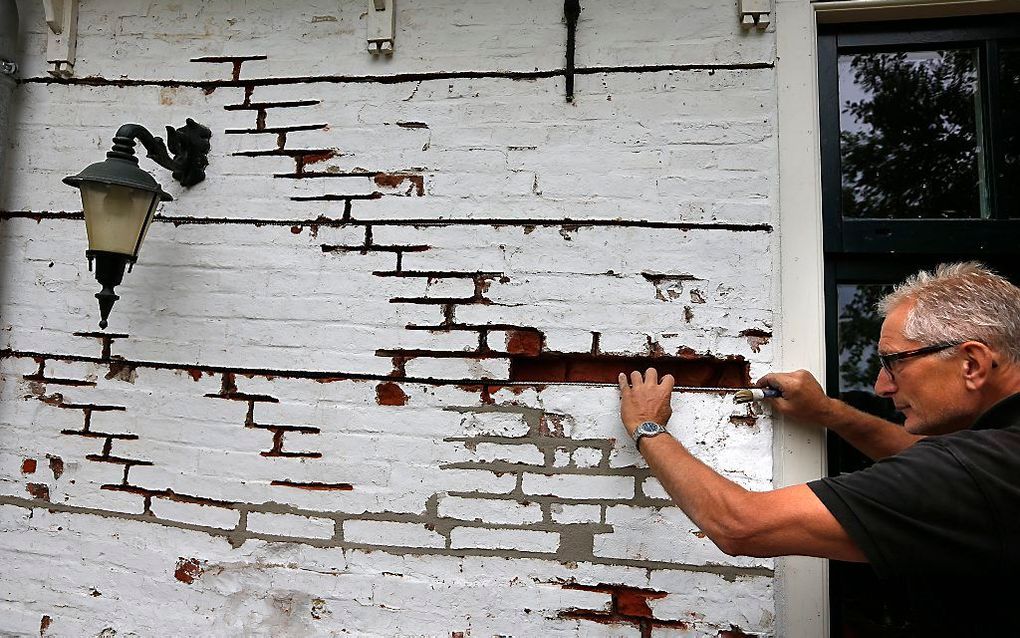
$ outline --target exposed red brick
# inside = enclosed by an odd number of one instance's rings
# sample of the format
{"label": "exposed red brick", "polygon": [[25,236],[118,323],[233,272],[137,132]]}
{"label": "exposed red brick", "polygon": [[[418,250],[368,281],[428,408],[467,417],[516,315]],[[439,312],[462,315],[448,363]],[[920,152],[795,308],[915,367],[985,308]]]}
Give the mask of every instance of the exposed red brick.
{"label": "exposed red brick", "polygon": [[616,613],[623,615],[647,618],[652,618],[653,614],[647,602],[650,599],[658,599],[666,596],[666,592],[654,592],[629,588],[619,588],[613,592],[615,605],[614,605]]}
{"label": "exposed red brick", "polygon": [[43,615],[41,619],[40,626],[40,637],[43,637],[50,626],[52,622],[52,618],[48,615]]}
{"label": "exposed red brick", "polygon": [[193,368],[187,370],[188,373],[196,382],[200,380],[203,374],[201,370]]}
{"label": "exposed red brick", "polygon": [[63,395],[60,393],[54,393],[50,395],[43,395],[38,397],[39,400],[50,405],[59,406],[63,404]]}
{"label": "exposed red brick", "polygon": [[654,627],[666,627],[678,629],[690,629],[690,624],[683,621],[655,619],[647,601],[663,598],[669,594],[666,592],[614,584],[583,585],[577,584],[565,584],[562,588],[604,593],[612,595],[611,610],[568,609],[559,613],[562,618],[580,619],[603,624],[628,624],[638,627],[642,638],[650,638]]}
{"label": "exposed red brick", "polygon": [[34,459],[27,458],[22,461],[21,470],[22,474],[26,475],[35,473],[37,466],[37,461]]}
{"label": "exposed red brick", "polygon": [[302,227],[297,225],[293,226],[290,229],[293,234],[300,234],[302,231]]}
{"label": "exposed red brick", "polygon": [[193,583],[195,579],[201,575],[202,571],[199,561],[194,558],[186,559],[182,557],[178,561],[174,574],[176,579],[187,584]]}
{"label": "exposed red brick", "polygon": [[733,415],[728,418],[732,424],[740,426],[746,426],[750,427],[756,425],[756,417],[748,415]]}
{"label": "exposed red brick", "polygon": [[48,464],[55,479],[59,479],[62,475],[64,471],[64,463],[61,457],[53,455],[47,455],[48,460]]}
{"label": "exposed red brick", "polygon": [[739,335],[745,337],[753,352],[760,352],[761,346],[768,344],[773,335],[769,332],[758,329],[747,329],[740,332]]}
{"label": "exposed red brick", "polygon": [[331,149],[325,151],[301,154],[300,159],[302,166],[327,161],[336,156],[337,152],[336,150]]}
{"label": "exposed red brick", "polygon": [[399,188],[406,180],[409,184],[405,194],[408,195],[414,194],[420,196],[424,196],[424,179],[422,175],[391,173],[377,173],[374,178],[375,183],[379,186],[389,188]]}
{"label": "exposed red brick", "polygon": [[532,357],[511,357],[510,379],[515,381],[540,382],[585,382],[616,383],[620,373],[629,373],[635,370],[643,371],[650,367],[656,369],[660,375],[672,374],[678,386],[706,386],[736,388],[744,388],[750,384],[749,364],[740,357],[719,358],[706,356],[687,356],[643,357],[553,353]]}
{"label": "exposed red brick", "polygon": [[379,405],[394,406],[401,406],[407,403],[408,397],[397,383],[389,382],[385,382],[376,385],[376,400]]}
{"label": "exposed red brick", "polygon": [[109,364],[109,371],[104,377],[109,380],[115,378],[130,383],[134,383],[136,379],[135,367],[120,361],[114,357]]}
{"label": "exposed red brick", "polygon": [[33,497],[44,500],[49,500],[49,490],[47,485],[39,483],[28,483],[25,490]]}
{"label": "exposed red brick", "polygon": [[536,330],[513,330],[508,333],[507,344],[507,352],[511,354],[527,356],[538,356],[541,352],[543,337],[542,333]]}

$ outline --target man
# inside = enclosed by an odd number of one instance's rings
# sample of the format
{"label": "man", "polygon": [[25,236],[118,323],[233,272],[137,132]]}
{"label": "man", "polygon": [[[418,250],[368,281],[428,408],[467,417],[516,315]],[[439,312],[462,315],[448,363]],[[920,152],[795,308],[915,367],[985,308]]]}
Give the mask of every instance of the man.
{"label": "man", "polygon": [[[1020,290],[978,263],[943,265],[931,273],[918,273],[896,288],[879,306],[885,318],[877,348],[883,362],[874,389],[907,417],[903,427],[864,413],[826,395],[809,372],[768,374],[757,385],[779,389],[783,396],[769,401],[780,415],[828,427],[877,462],[866,470],[766,492],[750,492],[721,476],[695,458],[668,433],[639,437],[639,450],[676,504],[727,554],[759,556],[804,555],[870,563],[880,578],[902,591],[922,622],[938,635],[1020,634],[1020,623],[1006,614],[1020,603],[1020,471]],[[644,422],[667,424],[673,377],[658,378],[654,368],[620,377],[622,421],[631,435]]]}

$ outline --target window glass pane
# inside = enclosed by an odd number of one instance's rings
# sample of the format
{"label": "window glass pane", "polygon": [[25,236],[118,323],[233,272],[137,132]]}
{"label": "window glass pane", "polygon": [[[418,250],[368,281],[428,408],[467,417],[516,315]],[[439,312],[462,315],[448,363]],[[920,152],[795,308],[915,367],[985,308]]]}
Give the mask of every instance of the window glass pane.
{"label": "window glass pane", "polygon": [[999,140],[1002,150],[1001,184],[1003,191],[1001,201],[1006,208],[1004,216],[1020,218],[1020,162],[1020,47],[1015,46],[1000,50],[1001,69],[1000,76],[1001,121],[1002,133]]}
{"label": "window glass pane", "polygon": [[839,56],[840,132],[843,216],[857,218],[985,218],[983,202],[980,114],[976,49],[949,50],[847,54]]}
{"label": "window glass pane", "polygon": [[892,289],[889,285],[877,285],[839,284],[837,288],[838,306],[839,390],[842,399],[862,410],[895,420],[891,401],[874,396],[873,386],[880,369],[880,363],[877,353],[877,345],[883,320],[876,307],[879,300]]}

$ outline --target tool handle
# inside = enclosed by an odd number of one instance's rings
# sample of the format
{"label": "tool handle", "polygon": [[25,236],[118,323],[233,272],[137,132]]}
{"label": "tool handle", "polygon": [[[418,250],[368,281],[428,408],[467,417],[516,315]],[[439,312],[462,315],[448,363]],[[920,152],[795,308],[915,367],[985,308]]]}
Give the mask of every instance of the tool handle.
{"label": "tool handle", "polygon": [[737,391],[734,397],[734,401],[741,404],[755,401],[759,401],[768,398],[774,398],[782,396],[782,392],[776,388],[767,387],[765,388],[753,388]]}

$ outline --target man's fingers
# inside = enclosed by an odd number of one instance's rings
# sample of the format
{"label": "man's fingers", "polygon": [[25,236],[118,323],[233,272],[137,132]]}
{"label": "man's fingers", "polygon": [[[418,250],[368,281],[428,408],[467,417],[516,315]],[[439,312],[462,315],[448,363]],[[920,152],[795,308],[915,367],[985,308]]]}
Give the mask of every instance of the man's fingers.
{"label": "man's fingers", "polygon": [[618,383],[620,388],[621,394],[626,394],[630,390],[630,386],[628,382],[626,374],[621,372],[618,376]]}
{"label": "man's fingers", "polygon": [[671,392],[675,382],[674,378],[671,374],[665,374],[662,378],[659,384],[670,391]]}
{"label": "man's fingers", "polygon": [[642,374],[638,371],[632,371],[630,375],[631,384],[635,389],[639,385],[643,383]]}
{"label": "man's fingers", "polygon": [[645,381],[647,385],[653,386],[658,384],[658,374],[655,368],[649,367],[645,374]]}

